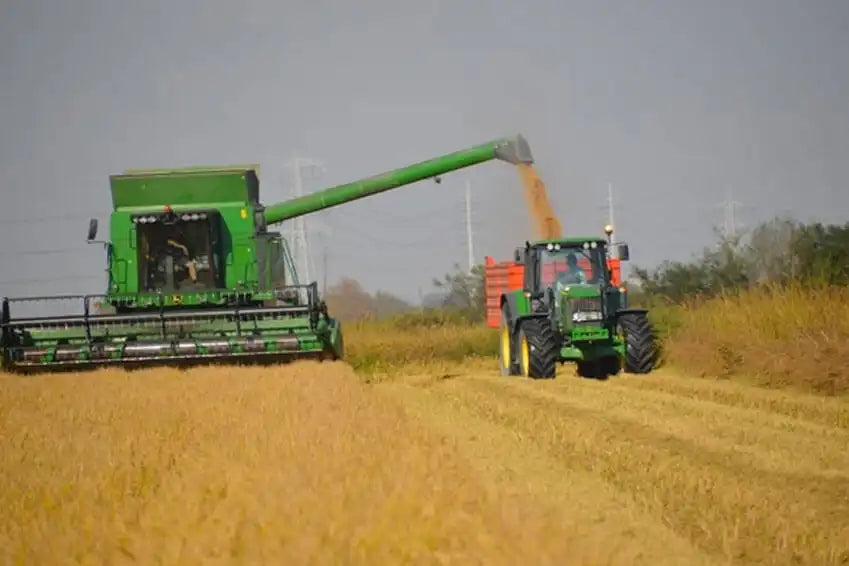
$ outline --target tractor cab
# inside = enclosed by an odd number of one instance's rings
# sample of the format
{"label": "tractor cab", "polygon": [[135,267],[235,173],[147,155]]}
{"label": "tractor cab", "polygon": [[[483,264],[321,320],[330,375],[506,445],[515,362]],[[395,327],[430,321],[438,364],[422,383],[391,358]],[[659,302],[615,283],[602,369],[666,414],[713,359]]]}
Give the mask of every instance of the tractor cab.
{"label": "tractor cab", "polygon": [[628,244],[613,244],[601,238],[590,237],[543,241],[532,243],[526,242],[525,248],[516,249],[515,261],[523,265],[524,288],[531,296],[543,299],[550,294],[557,296],[573,291],[583,296],[602,294],[611,289],[618,289],[620,282],[619,263],[628,259]]}
{"label": "tractor cab", "polygon": [[579,241],[566,240],[562,241],[546,241],[527,245],[525,250],[517,251],[525,267],[525,289],[533,294],[542,293],[551,288],[559,291],[575,285],[596,286],[608,284],[610,277],[606,265],[605,241],[601,240],[587,240]]}

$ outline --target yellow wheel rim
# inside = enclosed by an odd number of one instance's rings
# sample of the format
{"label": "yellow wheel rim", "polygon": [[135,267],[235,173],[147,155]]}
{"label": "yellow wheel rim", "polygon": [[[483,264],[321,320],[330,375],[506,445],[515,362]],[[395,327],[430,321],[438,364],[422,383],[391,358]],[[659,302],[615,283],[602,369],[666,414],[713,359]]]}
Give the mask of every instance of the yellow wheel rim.
{"label": "yellow wheel rim", "polygon": [[510,363],[510,341],[509,328],[505,326],[502,330],[501,340],[501,344],[502,362],[504,368],[509,367]]}
{"label": "yellow wheel rim", "polygon": [[521,355],[522,373],[526,378],[529,374],[529,347],[527,339],[524,335],[521,342]]}

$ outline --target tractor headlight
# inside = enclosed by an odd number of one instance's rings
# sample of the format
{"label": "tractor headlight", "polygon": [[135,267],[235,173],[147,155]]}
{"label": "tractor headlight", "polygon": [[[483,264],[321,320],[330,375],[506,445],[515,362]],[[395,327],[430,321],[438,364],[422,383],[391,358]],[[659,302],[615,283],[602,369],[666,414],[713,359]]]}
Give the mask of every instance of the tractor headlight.
{"label": "tractor headlight", "polygon": [[572,317],[572,321],[576,323],[596,321],[602,321],[602,313],[599,311],[579,311],[573,313]]}

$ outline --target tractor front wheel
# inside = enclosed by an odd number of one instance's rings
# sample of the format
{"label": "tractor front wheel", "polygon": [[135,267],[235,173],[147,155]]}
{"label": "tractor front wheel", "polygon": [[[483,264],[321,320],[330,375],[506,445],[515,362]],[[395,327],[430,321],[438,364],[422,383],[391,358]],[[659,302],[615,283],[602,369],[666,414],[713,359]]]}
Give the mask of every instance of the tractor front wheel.
{"label": "tractor front wheel", "polygon": [[536,379],[547,379],[555,377],[558,352],[558,344],[553,330],[547,320],[539,319],[530,319],[522,322],[518,335],[519,367],[522,375]]}
{"label": "tractor front wheel", "polygon": [[517,364],[513,361],[514,347],[510,325],[509,312],[505,306],[501,313],[499,354],[499,358],[500,372],[502,376],[512,376],[517,375],[518,371]]}
{"label": "tractor front wheel", "polygon": [[656,359],[656,353],[653,330],[646,313],[623,313],[619,318],[618,322],[621,331],[624,336],[626,353],[624,367],[625,373],[646,374],[653,370]]}

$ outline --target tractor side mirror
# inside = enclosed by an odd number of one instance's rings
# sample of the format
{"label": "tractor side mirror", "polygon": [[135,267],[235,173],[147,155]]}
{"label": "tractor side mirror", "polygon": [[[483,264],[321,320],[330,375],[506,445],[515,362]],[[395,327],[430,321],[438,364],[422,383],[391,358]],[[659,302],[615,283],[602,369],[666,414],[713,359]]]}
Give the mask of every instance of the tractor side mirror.
{"label": "tractor side mirror", "polygon": [[611,257],[620,261],[628,261],[630,256],[629,255],[629,248],[627,244],[622,243],[611,246]]}
{"label": "tractor side mirror", "polygon": [[514,262],[518,264],[523,264],[524,262],[523,252],[523,248],[516,248],[514,254]]}
{"label": "tractor side mirror", "polygon": [[91,242],[95,239],[97,234],[98,228],[98,223],[97,219],[93,218],[90,221],[88,230],[87,241]]}

